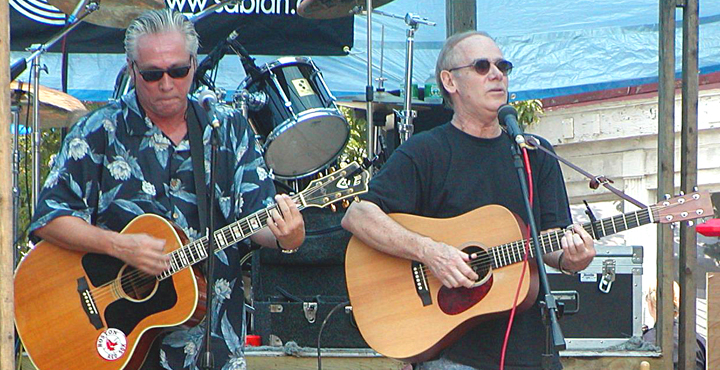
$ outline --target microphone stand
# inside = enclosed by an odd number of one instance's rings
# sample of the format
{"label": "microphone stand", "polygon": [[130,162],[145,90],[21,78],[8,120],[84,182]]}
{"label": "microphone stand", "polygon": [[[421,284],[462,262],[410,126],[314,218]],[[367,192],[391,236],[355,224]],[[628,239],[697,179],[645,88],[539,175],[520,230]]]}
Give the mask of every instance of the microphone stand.
{"label": "microphone stand", "polygon": [[518,142],[515,144],[511,144],[511,150],[514,161],[514,166],[516,170],[520,184],[527,213],[535,256],[540,280],[541,292],[545,297],[540,302],[543,320],[546,330],[546,340],[545,351],[542,356],[542,369],[551,369],[553,354],[550,345],[550,335],[552,338],[552,347],[557,351],[564,350],[566,346],[563,334],[558,322],[558,305],[555,298],[552,294],[544,263],[542,259],[543,253],[538,237],[538,232],[529,198],[529,193],[523,165],[520,154],[520,148],[524,145],[524,140],[520,143],[517,137],[522,137],[522,132],[510,132],[515,130],[509,129],[508,132],[512,140]]}
{"label": "microphone stand", "polygon": [[213,298],[215,276],[214,275],[214,265],[216,244],[214,235],[215,233],[215,193],[217,154],[220,141],[218,132],[219,124],[217,118],[210,117],[211,126],[212,126],[210,143],[211,141],[210,191],[209,202],[208,247],[208,259],[206,263],[206,311],[205,322],[206,328],[204,338],[205,346],[205,350],[201,357],[201,368],[207,370],[214,370],[214,358],[211,349],[211,333],[213,326],[213,322],[212,318],[214,297]]}

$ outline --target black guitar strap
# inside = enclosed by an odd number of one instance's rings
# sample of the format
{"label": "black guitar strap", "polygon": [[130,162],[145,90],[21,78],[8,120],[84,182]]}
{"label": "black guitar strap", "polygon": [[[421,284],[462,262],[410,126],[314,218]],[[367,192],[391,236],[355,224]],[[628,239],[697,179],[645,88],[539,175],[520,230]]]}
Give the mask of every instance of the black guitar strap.
{"label": "black guitar strap", "polygon": [[193,109],[188,109],[194,117],[188,117],[187,122],[193,171],[194,176],[200,227],[200,234],[205,235],[208,229],[208,219],[209,221],[207,187],[205,182],[204,157],[202,127],[209,124],[207,117],[203,114],[197,114],[195,103],[191,101],[189,106]]}

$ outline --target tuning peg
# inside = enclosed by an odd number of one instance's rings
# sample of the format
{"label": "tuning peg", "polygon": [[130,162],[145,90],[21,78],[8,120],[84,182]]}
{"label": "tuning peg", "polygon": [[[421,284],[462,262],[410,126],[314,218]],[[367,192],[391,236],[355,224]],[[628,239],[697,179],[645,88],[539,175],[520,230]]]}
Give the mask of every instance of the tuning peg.
{"label": "tuning peg", "polygon": [[688,222],[687,220],[687,226],[689,227],[693,227],[695,224],[693,220],[689,220]]}
{"label": "tuning peg", "polygon": [[698,186],[694,186],[693,188],[693,192],[698,192],[699,190]]}
{"label": "tuning peg", "polygon": [[337,208],[335,204],[331,204],[330,207],[331,210],[334,214],[337,210]]}
{"label": "tuning peg", "polygon": [[353,198],[354,202],[359,202],[361,201],[359,197],[357,196],[356,196]]}
{"label": "tuning peg", "polygon": [[676,223],[670,223],[670,225],[669,225],[671,230],[674,230],[676,227]]}
{"label": "tuning peg", "polygon": [[665,200],[667,200],[671,199],[671,195],[669,194],[665,194],[664,197]]}
{"label": "tuning peg", "polygon": [[684,191],[680,191],[679,194],[680,196],[684,196],[685,194],[685,192]]}

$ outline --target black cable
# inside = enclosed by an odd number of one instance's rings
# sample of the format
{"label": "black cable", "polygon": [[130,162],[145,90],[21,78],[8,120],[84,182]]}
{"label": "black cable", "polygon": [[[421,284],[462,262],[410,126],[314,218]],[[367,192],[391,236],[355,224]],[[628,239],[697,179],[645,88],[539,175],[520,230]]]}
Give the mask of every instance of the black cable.
{"label": "black cable", "polygon": [[324,320],[321,326],[318,334],[317,343],[317,352],[318,366],[318,370],[322,370],[321,359],[321,336],[324,328],[329,319],[335,312],[339,308],[347,305],[351,302],[346,301],[338,304],[330,311]]}

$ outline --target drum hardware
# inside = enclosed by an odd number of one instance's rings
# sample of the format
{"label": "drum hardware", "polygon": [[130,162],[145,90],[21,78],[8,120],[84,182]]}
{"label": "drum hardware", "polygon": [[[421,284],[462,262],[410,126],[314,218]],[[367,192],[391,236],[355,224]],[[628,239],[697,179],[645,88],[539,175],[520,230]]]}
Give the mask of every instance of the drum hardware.
{"label": "drum hardware", "polygon": [[[301,17],[313,19],[331,19],[352,16],[355,8],[361,7],[362,0],[303,0],[298,7],[297,12]],[[384,5],[393,1],[394,0],[374,0],[373,3],[376,8]],[[367,6],[367,10],[371,8],[371,6]]]}
{"label": "drum hardware", "polygon": [[201,11],[190,16],[188,18],[193,24],[209,15],[212,12],[223,6],[228,5],[236,5],[239,0],[221,0],[221,1],[214,3]]}
{"label": "drum hardware", "polygon": [[[11,67],[11,81],[18,77],[27,67],[27,63],[28,59],[32,61],[31,68],[33,98],[32,145],[32,151],[33,161],[32,168],[33,172],[32,175],[31,214],[34,212],[40,190],[40,165],[41,161],[40,150],[41,141],[40,124],[40,90],[39,77],[41,70],[47,71],[46,67],[41,67],[40,60],[40,56],[45,52],[54,44],[71,31],[88,16],[99,8],[96,0],[91,0],[90,4],[85,4],[85,1],[80,1],[75,7],[70,9],[70,14],[79,14],[75,21],[66,25],[63,29],[44,44],[34,44],[27,50],[32,52],[30,57],[21,59],[15,62]],[[85,11],[81,14],[80,11],[83,7]]]}
{"label": "drum hardware", "polygon": [[[145,11],[153,9],[161,9],[165,7],[165,0],[102,0],[102,6],[99,0],[89,0],[92,2],[88,5],[94,4],[97,9],[92,15],[84,21],[97,25],[115,28],[127,28],[131,21]],[[66,14],[72,15],[76,13],[76,9],[85,2],[82,0],[48,0],[46,1]]]}
{"label": "drum hardware", "polygon": [[87,109],[81,101],[70,95],[57,90],[40,85],[38,94],[30,91],[20,83],[16,82],[10,82],[11,100],[18,110],[18,124],[27,127],[33,126],[33,118],[27,119],[27,110],[31,105],[35,95],[38,95],[39,102],[40,129],[47,128],[65,128],[69,127],[78,119],[87,113]]}
{"label": "drum hardware", "polygon": [[375,13],[386,16],[404,20],[408,27],[406,35],[407,37],[406,47],[405,82],[405,90],[404,109],[396,113],[401,120],[398,126],[398,131],[401,143],[409,139],[414,131],[413,119],[417,117],[417,111],[412,110],[412,75],[413,69],[414,41],[415,33],[421,24],[432,26],[436,26],[436,22],[432,22],[425,18],[412,13],[407,13],[404,17],[381,11],[375,10]]}

